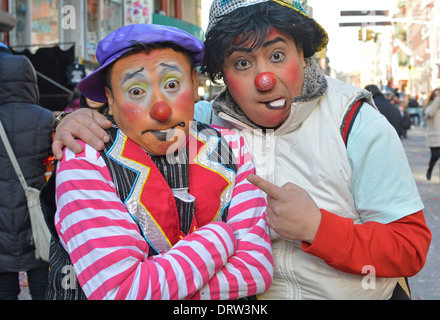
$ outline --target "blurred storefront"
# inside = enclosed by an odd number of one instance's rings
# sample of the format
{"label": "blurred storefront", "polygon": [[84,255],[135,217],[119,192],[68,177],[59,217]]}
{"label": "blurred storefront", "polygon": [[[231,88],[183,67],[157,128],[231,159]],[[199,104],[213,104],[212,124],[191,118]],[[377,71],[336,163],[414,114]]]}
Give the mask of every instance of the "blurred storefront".
{"label": "blurred storefront", "polygon": [[205,32],[200,28],[201,22],[201,0],[50,0],[0,0],[1,8],[15,18],[15,27],[3,33],[1,40],[11,47],[15,54],[23,54],[29,57],[37,71],[41,97],[40,104],[52,110],[63,110],[68,103],[72,92],[81,76],[86,74],[98,66],[95,55],[98,42],[112,31],[124,25],[135,23],[151,23],[171,25],[185,30],[203,40]]}
{"label": "blurred storefront", "polygon": [[[4,11],[0,9],[0,36],[2,32],[8,32],[11,30],[12,30],[16,23],[14,16],[13,16],[9,13]],[[0,37],[0,41],[4,42],[3,38],[4,37]]]}

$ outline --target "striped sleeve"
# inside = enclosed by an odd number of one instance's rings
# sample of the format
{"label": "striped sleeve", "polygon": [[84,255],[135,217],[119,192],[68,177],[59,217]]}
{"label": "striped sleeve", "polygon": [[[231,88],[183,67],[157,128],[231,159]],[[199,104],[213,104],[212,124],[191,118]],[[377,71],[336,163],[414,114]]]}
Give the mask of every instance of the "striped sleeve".
{"label": "striped sleeve", "polygon": [[57,166],[56,189],[57,212],[55,218],[55,224],[62,244],[70,255],[79,282],[88,299],[186,299],[205,286],[209,281],[225,264],[228,258],[236,252],[237,244],[232,227],[222,222],[206,225],[177,243],[169,252],[153,257],[148,257],[149,248],[147,243],[140,234],[137,226],[118,197],[109,171],[99,153],[83,142],[84,152],[76,155],[66,148],[64,158]]}
{"label": "striped sleeve", "polygon": [[273,272],[273,262],[270,237],[266,223],[266,201],[258,188],[247,181],[248,174],[256,173],[250,154],[245,147],[243,138],[232,130],[217,128],[228,141],[235,154],[238,166],[238,170],[235,187],[230,205],[227,222],[233,231],[237,240],[237,249],[224,266],[210,281],[205,287],[191,298],[196,299],[222,299],[231,300],[247,297],[267,291],[271,284]]}

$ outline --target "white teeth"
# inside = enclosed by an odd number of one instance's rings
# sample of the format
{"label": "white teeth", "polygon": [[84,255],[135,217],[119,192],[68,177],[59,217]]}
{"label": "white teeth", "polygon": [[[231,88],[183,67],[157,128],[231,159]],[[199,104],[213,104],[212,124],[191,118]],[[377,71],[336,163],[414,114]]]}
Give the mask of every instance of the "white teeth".
{"label": "white teeth", "polygon": [[278,99],[280,100],[273,101],[269,103],[269,106],[273,108],[280,108],[285,106],[286,100],[287,99]]}

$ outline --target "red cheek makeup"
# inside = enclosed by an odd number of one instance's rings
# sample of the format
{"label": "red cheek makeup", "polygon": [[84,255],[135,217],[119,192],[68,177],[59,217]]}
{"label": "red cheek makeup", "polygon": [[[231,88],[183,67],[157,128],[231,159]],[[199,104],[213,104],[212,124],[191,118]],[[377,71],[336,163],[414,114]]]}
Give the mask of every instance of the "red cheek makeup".
{"label": "red cheek makeup", "polygon": [[125,117],[131,121],[133,121],[139,118],[139,116],[143,111],[143,109],[132,103],[128,102],[129,103],[124,103],[122,107],[122,111]]}
{"label": "red cheek makeup", "polygon": [[191,110],[192,107],[193,109],[194,104],[192,92],[191,89],[180,94],[177,99],[177,106],[179,109],[186,110]]}

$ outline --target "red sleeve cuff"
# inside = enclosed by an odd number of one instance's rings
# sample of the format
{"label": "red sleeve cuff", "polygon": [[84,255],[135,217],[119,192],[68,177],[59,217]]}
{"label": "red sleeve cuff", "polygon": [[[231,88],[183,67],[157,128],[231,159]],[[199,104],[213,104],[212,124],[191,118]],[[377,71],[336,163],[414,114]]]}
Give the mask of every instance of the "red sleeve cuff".
{"label": "red sleeve cuff", "polygon": [[385,225],[375,222],[369,222],[356,226],[351,219],[338,216],[325,210],[321,210],[322,216],[318,231],[312,244],[302,243],[303,251],[322,259],[330,266],[342,271],[360,275],[364,265],[372,265],[376,267],[376,277],[393,277],[412,276],[419,272],[425,263],[431,239],[431,233],[426,225],[422,211],[405,217],[399,220]]}
{"label": "red sleeve cuff", "polygon": [[344,253],[347,252],[347,247],[350,243],[350,239],[354,236],[354,224],[352,219],[341,217],[325,210],[321,209],[322,216],[320,225],[318,231],[312,244],[310,244],[303,242],[302,247],[303,251],[318,257],[322,259],[331,266],[336,264],[343,259]]}

